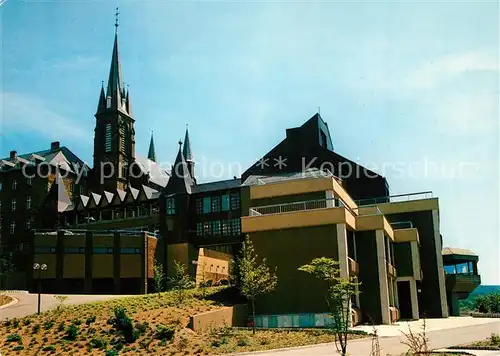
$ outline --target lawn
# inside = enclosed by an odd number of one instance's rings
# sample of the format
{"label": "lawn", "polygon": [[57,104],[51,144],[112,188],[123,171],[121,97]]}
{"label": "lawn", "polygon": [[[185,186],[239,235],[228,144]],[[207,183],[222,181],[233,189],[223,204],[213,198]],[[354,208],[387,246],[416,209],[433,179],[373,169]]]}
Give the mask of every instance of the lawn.
{"label": "lawn", "polygon": [[282,330],[260,330],[254,337],[249,330],[228,328],[214,329],[204,334],[198,334],[188,328],[189,316],[195,314],[217,309],[224,306],[213,298],[222,288],[209,288],[206,297],[201,297],[199,290],[186,291],[185,298],[180,304],[176,294],[169,292],[97,302],[87,304],[63,306],[59,309],[18,319],[13,319],[3,322],[0,326],[0,348],[2,355],[31,355],[38,354],[79,355],[86,354],[111,356],[120,354],[137,355],[155,354],[162,355],[214,355],[235,352],[253,351],[276,348],[306,345],[333,341],[333,335],[321,330],[286,331]]}
{"label": "lawn", "polygon": [[472,349],[479,349],[496,350],[500,350],[500,335],[494,334],[493,334],[486,340],[477,342],[464,346],[464,348],[470,347]]}

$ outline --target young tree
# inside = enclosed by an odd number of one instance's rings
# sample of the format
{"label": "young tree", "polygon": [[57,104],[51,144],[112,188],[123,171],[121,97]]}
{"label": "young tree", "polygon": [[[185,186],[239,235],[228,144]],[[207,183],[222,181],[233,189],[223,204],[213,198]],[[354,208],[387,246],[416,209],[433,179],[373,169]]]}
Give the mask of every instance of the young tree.
{"label": "young tree", "polygon": [[158,295],[165,290],[165,275],[163,265],[156,260],[155,259],[153,270],[153,281],[155,290],[158,294]]}
{"label": "young tree", "polygon": [[189,289],[194,287],[194,283],[188,273],[185,265],[178,261],[174,261],[174,272],[173,276],[168,278],[169,283],[171,284],[172,288],[176,293],[179,305],[183,302],[185,298],[185,290]]}
{"label": "young tree", "polygon": [[14,265],[12,262],[12,256],[11,254],[7,254],[5,255],[0,255],[0,290],[6,290],[10,288],[10,282],[15,271]]}
{"label": "young tree", "polygon": [[264,257],[260,263],[258,257],[255,253],[250,237],[247,235],[243,245],[240,258],[237,261],[237,270],[239,274],[239,284],[241,293],[251,302],[253,323],[253,334],[255,334],[255,301],[257,297],[270,293],[276,288],[277,283],[276,268],[273,272],[266,264],[266,260]]}
{"label": "young tree", "polygon": [[308,273],[325,282],[325,297],[334,321],[333,328],[337,350],[343,356],[347,355],[348,329],[350,325],[351,319],[350,301],[353,296],[357,295],[357,287],[359,284],[355,277],[341,277],[339,266],[339,262],[329,258],[322,257],[313,259],[311,263],[300,267],[299,270]]}

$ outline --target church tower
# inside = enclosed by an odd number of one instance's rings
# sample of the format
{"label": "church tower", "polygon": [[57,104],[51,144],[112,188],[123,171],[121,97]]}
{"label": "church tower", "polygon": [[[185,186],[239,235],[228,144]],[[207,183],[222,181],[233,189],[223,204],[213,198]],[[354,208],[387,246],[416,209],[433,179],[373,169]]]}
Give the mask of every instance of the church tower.
{"label": "church tower", "polygon": [[106,91],[104,89],[104,82],[101,89],[97,111],[95,115],[96,121],[94,141],[94,171],[95,175],[93,192],[109,191],[114,191],[118,188],[124,190],[128,187],[129,168],[135,159],[135,139],[134,120],[132,114],[129,91],[124,88],[118,48],[118,10],[116,16],[114,43],[108,81]]}

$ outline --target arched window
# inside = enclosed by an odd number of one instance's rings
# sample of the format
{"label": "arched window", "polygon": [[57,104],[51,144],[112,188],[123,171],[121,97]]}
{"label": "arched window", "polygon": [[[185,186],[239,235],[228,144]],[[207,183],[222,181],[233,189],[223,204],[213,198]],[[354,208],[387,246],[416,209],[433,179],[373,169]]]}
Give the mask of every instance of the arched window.
{"label": "arched window", "polygon": [[105,152],[111,152],[112,148],[112,130],[111,123],[107,123],[105,127]]}

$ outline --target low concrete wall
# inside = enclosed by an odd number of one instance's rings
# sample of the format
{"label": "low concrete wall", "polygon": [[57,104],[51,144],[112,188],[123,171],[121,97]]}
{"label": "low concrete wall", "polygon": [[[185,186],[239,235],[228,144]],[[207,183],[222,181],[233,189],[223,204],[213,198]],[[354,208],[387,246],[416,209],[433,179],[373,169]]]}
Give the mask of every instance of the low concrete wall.
{"label": "low concrete wall", "polygon": [[248,314],[246,304],[240,304],[230,307],[225,307],[221,309],[195,315],[190,317],[189,327],[196,332],[205,332],[215,328],[220,328],[226,326],[245,326],[245,321]]}

